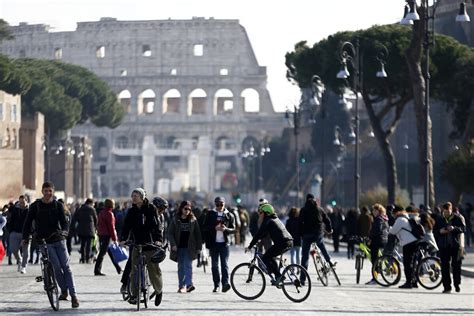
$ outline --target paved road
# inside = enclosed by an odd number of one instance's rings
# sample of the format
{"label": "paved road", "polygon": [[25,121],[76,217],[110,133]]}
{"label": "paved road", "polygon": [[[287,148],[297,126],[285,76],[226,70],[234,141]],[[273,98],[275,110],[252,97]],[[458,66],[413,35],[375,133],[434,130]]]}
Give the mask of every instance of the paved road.
{"label": "paved road", "polygon": [[[461,293],[441,294],[441,287],[433,291],[421,289],[401,290],[396,287],[390,288],[355,284],[353,263],[337,253],[337,269],[342,283],[341,287],[335,286],[333,281],[326,289],[316,279],[314,267],[309,268],[313,283],[311,295],[307,301],[297,304],[288,300],[281,291],[273,287],[268,287],[264,295],[255,301],[245,301],[236,296],[232,291],[225,293],[212,293],[212,278],[210,273],[204,274],[202,269],[195,269],[194,282],[197,290],[188,294],[178,294],[176,264],[167,259],[162,266],[164,281],[164,293],[162,305],[139,313],[150,314],[159,310],[171,315],[209,315],[218,312],[229,312],[233,315],[258,315],[269,314],[288,315],[289,313],[301,315],[365,315],[369,314],[392,315],[474,315],[474,278],[462,278]],[[135,313],[133,306],[121,300],[119,277],[107,257],[104,263],[105,278],[93,276],[93,265],[78,264],[78,253],[74,252],[72,258],[72,265],[81,304],[80,308],[76,310],[71,309],[70,302],[61,302],[61,310],[54,315],[67,314],[94,315],[127,315]],[[24,276],[16,272],[16,266],[6,266],[5,261],[0,267],[0,315],[49,315],[53,314],[40,283],[35,283],[34,276],[39,275],[39,266],[30,266]],[[232,250],[230,263],[231,267],[249,258],[240,247]],[[364,267],[361,283],[369,280],[369,265]]]}

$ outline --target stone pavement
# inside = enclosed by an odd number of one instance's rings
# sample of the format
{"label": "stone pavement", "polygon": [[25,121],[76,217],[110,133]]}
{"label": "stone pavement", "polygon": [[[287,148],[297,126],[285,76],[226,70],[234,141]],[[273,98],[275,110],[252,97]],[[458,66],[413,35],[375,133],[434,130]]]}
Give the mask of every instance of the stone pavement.
{"label": "stone pavement", "polygon": [[[210,270],[205,274],[201,268],[194,268],[194,283],[197,290],[188,294],[177,294],[177,268],[175,263],[167,259],[162,265],[164,284],[163,303],[158,307],[153,306],[147,310],[141,311],[137,314],[151,314],[160,311],[170,315],[209,315],[221,312],[229,313],[233,315],[286,315],[290,314],[301,315],[365,315],[369,314],[416,315],[474,315],[474,278],[462,278],[461,293],[441,294],[442,286],[430,292],[422,288],[407,290],[398,289],[398,287],[383,288],[376,285],[369,286],[362,284],[370,279],[370,264],[365,264],[360,284],[355,283],[354,261],[346,259],[344,253],[332,254],[338,262],[337,271],[343,285],[339,287],[335,285],[335,281],[331,280],[328,287],[323,287],[316,278],[314,267],[310,266],[309,271],[313,282],[311,295],[305,302],[297,304],[288,300],[281,291],[273,287],[268,287],[262,297],[254,301],[241,300],[232,290],[226,293],[212,293],[213,284]],[[104,272],[108,275],[103,277],[93,276],[93,265],[78,264],[78,251],[74,251],[71,261],[81,306],[74,310],[70,307],[70,302],[61,302],[60,312],[53,312],[40,283],[36,283],[34,277],[40,273],[39,265],[28,266],[27,274],[23,275],[16,272],[16,266],[0,265],[0,315],[67,315],[71,314],[84,315],[128,315],[136,313],[135,307],[123,301],[119,292],[119,278],[109,260],[105,257]],[[230,264],[231,269],[240,262],[249,260],[250,256],[244,253],[242,248],[232,248]]]}

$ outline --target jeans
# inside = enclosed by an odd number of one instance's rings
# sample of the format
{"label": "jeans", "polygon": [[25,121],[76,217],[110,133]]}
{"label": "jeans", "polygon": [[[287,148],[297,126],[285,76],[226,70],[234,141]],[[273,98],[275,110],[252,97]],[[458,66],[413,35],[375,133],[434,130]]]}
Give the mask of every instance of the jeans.
{"label": "jeans", "polygon": [[221,281],[221,277],[219,273],[219,258],[221,263],[222,285],[229,285],[229,269],[228,265],[229,253],[229,246],[224,242],[222,243],[215,243],[214,247],[209,249],[211,258],[211,268],[213,277],[214,287],[218,287]]}
{"label": "jeans", "polygon": [[301,260],[301,246],[295,246],[290,249],[291,264],[300,264]]}
{"label": "jeans", "polygon": [[192,276],[192,259],[190,258],[188,248],[178,248],[177,254],[178,256],[178,279],[179,287],[180,289],[186,286],[187,287],[193,285]]}
{"label": "jeans", "polygon": [[[10,235],[10,244],[11,250],[13,254],[18,262],[21,262],[21,267],[26,268],[28,261],[30,250],[30,242],[26,245],[22,245],[22,233],[15,232],[11,232]],[[22,257],[20,261],[20,257],[19,252],[21,248]]]}
{"label": "jeans", "polygon": [[[321,234],[317,235],[307,235],[303,236],[302,241],[302,255],[301,264],[306,270],[308,269],[309,251],[312,243],[315,242],[319,248],[323,256],[327,262],[331,262],[330,257],[325,247],[324,242],[323,236],[324,235]],[[305,280],[305,274],[302,274],[301,281],[304,282]]]}
{"label": "jeans", "polygon": [[66,240],[62,240],[47,245],[48,254],[51,262],[54,268],[54,272],[59,286],[63,292],[69,289],[69,293],[72,297],[76,295],[76,291],[72,272],[70,268],[69,261],[69,256],[67,250],[66,244]]}

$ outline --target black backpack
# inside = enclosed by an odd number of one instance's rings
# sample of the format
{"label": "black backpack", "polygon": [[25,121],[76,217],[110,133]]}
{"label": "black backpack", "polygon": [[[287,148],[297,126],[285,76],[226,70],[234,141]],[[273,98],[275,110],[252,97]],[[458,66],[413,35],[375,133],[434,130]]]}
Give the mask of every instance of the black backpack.
{"label": "black backpack", "polygon": [[418,240],[423,238],[425,234],[425,231],[423,226],[413,218],[411,218],[408,220],[411,228],[411,231],[410,231],[413,236],[418,239]]}

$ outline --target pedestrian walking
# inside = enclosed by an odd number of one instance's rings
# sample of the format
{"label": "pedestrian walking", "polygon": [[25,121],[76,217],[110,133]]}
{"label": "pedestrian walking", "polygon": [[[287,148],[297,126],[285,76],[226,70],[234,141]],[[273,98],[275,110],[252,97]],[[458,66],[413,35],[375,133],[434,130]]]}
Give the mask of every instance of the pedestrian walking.
{"label": "pedestrian walking", "polygon": [[301,236],[299,230],[298,218],[299,216],[299,211],[296,207],[292,207],[289,211],[287,220],[284,226],[291,235],[293,239],[293,244],[290,250],[290,256],[292,264],[300,264],[301,260]]}
{"label": "pedestrian walking", "polygon": [[[225,207],[225,199],[222,197],[216,197],[214,201],[216,207],[209,211],[206,217],[204,225],[204,231],[206,242],[206,246],[209,250],[211,258],[211,267],[214,285],[213,292],[217,292],[219,288],[220,284],[222,284],[222,292],[226,292],[230,289],[229,278],[229,269],[228,265],[229,255],[229,235],[234,234],[235,228],[232,215],[230,213]],[[219,260],[220,262],[221,271],[219,271]]]}
{"label": "pedestrian walking", "polygon": [[198,221],[192,211],[192,205],[190,201],[182,201],[180,204],[178,209],[168,228],[168,239],[171,247],[171,251],[177,252],[178,276],[178,293],[187,293],[192,292],[195,288],[193,281],[193,272],[192,261],[197,258],[202,246],[201,235]]}
{"label": "pedestrian walking", "polygon": [[24,195],[20,195],[18,202],[14,206],[10,208],[10,217],[8,222],[7,227],[10,233],[9,236],[9,241],[11,252],[14,256],[18,264],[18,272],[22,273],[22,274],[26,273],[27,264],[30,252],[30,244],[23,244],[22,241],[23,237],[22,232],[24,223],[27,217],[28,211],[28,205],[26,199]]}
{"label": "pedestrian walking", "polygon": [[92,250],[92,242],[95,237],[96,229],[98,223],[98,219],[97,214],[93,206],[94,204],[92,199],[88,198],[82,206],[75,212],[73,220],[73,225],[80,239],[81,244],[80,247],[80,263],[90,263],[91,254]]}

